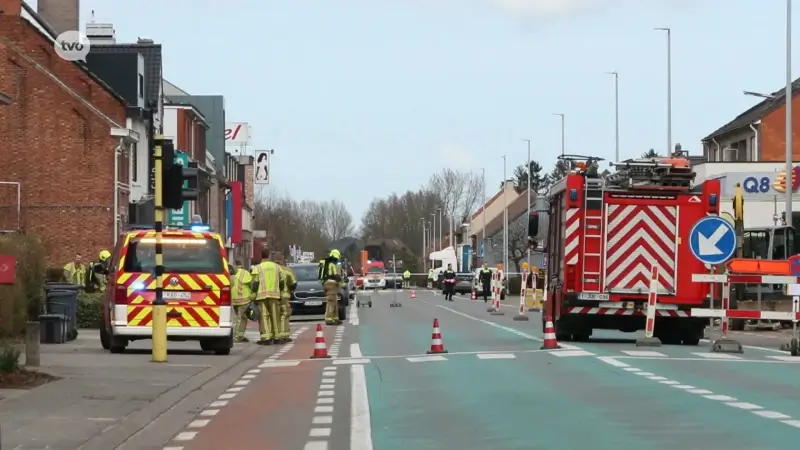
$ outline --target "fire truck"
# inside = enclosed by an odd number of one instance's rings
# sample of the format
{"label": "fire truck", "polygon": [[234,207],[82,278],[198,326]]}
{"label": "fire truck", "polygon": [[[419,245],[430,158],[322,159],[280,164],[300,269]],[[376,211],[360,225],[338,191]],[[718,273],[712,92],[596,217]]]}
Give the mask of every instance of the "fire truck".
{"label": "fire truck", "polygon": [[691,308],[709,307],[709,284],[692,282],[692,273],[709,273],[709,269],[692,255],[688,240],[690,230],[697,221],[708,215],[718,215],[720,207],[720,180],[708,180],[694,186],[695,175],[684,153],[676,153],[672,157],[639,159],[612,164],[612,173],[598,174],[598,162],[603,159],[577,155],[561,155],[562,163],[573,170],[552,186],[549,193],[550,219],[546,248],[548,285],[547,306],[553,317],[557,339],[564,341],[583,341],[588,339],[596,328],[632,332],[645,329],[645,316],[652,266],[658,266],[658,305],[654,334],[665,344],[698,345],[708,320],[689,316]]}

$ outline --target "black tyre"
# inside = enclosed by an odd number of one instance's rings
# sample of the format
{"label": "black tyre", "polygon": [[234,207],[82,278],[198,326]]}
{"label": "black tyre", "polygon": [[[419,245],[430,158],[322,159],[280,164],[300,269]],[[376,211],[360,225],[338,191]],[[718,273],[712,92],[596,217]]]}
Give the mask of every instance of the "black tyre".
{"label": "black tyre", "polygon": [[111,338],[107,330],[104,325],[103,325],[100,330],[100,341],[103,349],[108,350],[110,349]]}
{"label": "black tyre", "polygon": [[347,311],[346,307],[342,307],[340,306],[338,310],[338,318],[340,321],[344,321],[347,320]]}
{"label": "black tyre", "polygon": [[124,352],[128,344],[128,340],[124,338],[116,336],[110,335],[109,350],[112,353],[120,354],[118,353],[124,353]]}

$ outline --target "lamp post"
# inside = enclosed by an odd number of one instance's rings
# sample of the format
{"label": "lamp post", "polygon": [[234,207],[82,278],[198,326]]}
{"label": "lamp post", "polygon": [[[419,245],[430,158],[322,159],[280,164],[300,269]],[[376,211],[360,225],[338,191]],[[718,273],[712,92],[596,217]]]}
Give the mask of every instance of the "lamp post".
{"label": "lamp post", "polygon": [[508,270],[508,208],[506,183],[507,179],[507,155],[502,155],[503,163],[503,200],[504,204],[503,215],[503,269],[506,273]]}
{"label": "lamp post", "polygon": [[787,226],[792,226],[792,214],[793,210],[792,197],[792,192],[794,184],[793,167],[793,146],[792,105],[793,96],[792,93],[792,72],[791,68],[792,60],[792,15],[791,0],[786,0],[786,47],[785,58],[786,62],[785,113],[785,127],[786,131],[785,138],[786,187],[785,192],[786,198],[785,213]]}
{"label": "lamp post", "polygon": [[615,161],[620,161],[620,156],[619,152],[620,148],[619,127],[619,75],[617,71],[610,72],[605,73],[614,77],[614,85],[615,107]]}
{"label": "lamp post", "polygon": [[[523,139],[523,141],[527,143],[527,190],[527,212],[528,218],[530,221],[531,209],[531,194],[532,182],[531,159],[531,139]],[[527,247],[527,262],[530,267],[531,264],[531,248],[529,244]]]}
{"label": "lamp post", "polygon": [[670,155],[673,151],[672,146],[672,115],[671,92],[671,28],[667,27],[658,27],[653,30],[666,32],[667,40],[667,151],[666,156]]}
{"label": "lamp post", "polygon": [[[432,252],[437,251],[436,246],[436,212],[432,213],[431,212],[432,219],[432,223],[431,234],[432,238],[431,243],[432,241],[431,250]],[[437,211],[440,209],[438,208],[435,210]],[[441,223],[440,226],[441,228]]]}
{"label": "lamp post", "polygon": [[485,262],[486,256],[486,216],[487,196],[486,183],[485,168],[481,168],[482,176],[483,199],[482,216],[482,229],[481,252],[481,263]]}
{"label": "lamp post", "polygon": [[439,216],[439,244],[442,249],[444,248],[443,243],[443,213],[443,208],[439,208],[438,210]]}
{"label": "lamp post", "polygon": [[423,271],[427,271],[427,258],[425,257],[426,249],[426,235],[427,231],[425,225],[425,219],[423,218],[419,218],[422,223],[422,249],[423,267]]}

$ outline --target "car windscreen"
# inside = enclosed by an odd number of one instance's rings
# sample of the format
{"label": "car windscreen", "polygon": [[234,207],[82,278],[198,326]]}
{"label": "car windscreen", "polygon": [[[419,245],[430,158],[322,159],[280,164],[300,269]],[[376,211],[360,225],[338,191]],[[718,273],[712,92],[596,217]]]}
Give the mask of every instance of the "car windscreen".
{"label": "car windscreen", "polygon": [[[219,274],[224,272],[224,264],[219,242],[213,238],[170,237],[162,239],[164,273],[186,273]],[[155,268],[155,238],[131,239],[125,258],[123,270],[129,272],[152,273]]]}
{"label": "car windscreen", "polygon": [[317,281],[319,273],[319,266],[315,265],[304,265],[300,266],[292,266],[291,269],[294,273],[295,277],[298,282]]}
{"label": "car windscreen", "polygon": [[373,266],[375,267],[371,267],[368,269],[368,273],[373,274],[384,274],[385,272],[385,270],[381,267]]}

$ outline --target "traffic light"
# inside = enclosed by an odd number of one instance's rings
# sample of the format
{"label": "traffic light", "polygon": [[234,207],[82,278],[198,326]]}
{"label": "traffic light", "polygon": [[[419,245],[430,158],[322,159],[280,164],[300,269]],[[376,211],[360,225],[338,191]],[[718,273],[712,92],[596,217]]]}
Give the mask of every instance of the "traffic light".
{"label": "traffic light", "polygon": [[175,153],[173,144],[171,140],[165,140],[162,150],[164,155],[164,160],[166,167],[163,177],[163,207],[173,209],[182,209],[184,201],[193,201],[198,199],[198,178],[199,172],[197,163],[189,162],[186,168],[180,163],[175,162]]}

